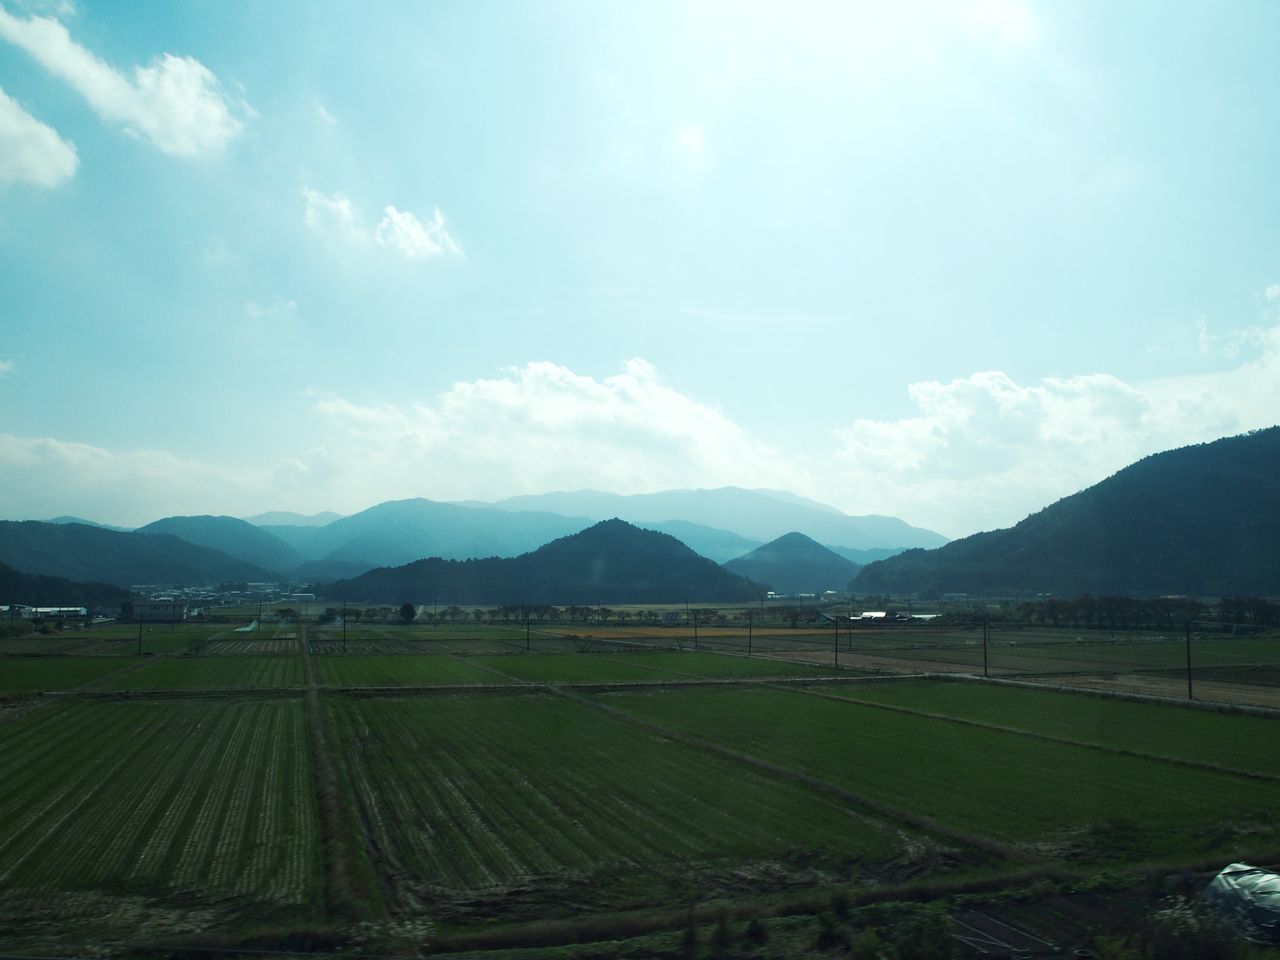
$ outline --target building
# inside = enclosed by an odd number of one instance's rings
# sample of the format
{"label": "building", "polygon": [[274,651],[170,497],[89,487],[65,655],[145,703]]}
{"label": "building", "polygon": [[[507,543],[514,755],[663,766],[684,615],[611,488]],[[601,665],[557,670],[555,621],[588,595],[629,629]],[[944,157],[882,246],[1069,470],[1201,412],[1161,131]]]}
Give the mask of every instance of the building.
{"label": "building", "polygon": [[166,597],[133,601],[133,619],[137,621],[160,622],[174,622],[186,620],[188,611],[187,605],[184,601]]}

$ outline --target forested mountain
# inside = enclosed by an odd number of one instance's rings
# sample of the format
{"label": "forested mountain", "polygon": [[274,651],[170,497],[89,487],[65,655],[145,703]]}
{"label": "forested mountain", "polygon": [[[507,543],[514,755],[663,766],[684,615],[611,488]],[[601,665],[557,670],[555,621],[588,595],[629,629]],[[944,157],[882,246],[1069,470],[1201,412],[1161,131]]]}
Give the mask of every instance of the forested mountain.
{"label": "forested mountain", "polygon": [[700,556],[671,536],[638,528],[614,518],[515,558],[495,558],[461,561],[431,558],[390,569],[373,570],[351,580],[339,581],[317,589],[328,599],[379,603],[430,602],[505,604],[626,602],[747,601],[759,599],[761,588]]}
{"label": "forested mountain", "polygon": [[725,487],[717,489],[676,490],[627,496],[588,490],[513,497],[491,505],[503,510],[542,510],[599,520],[615,517],[640,525],[680,520],[734,533],[761,544],[790,532],[801,532],[821,543],[862,549],[884,548],[935,547],[948,541],[936,532],[910,526],[899,518],[879,516],[852,516],[786,492]]}
{"label": "forested mountain", "polygon": [[0,605],[21,604],[44,607],[53,606],[115,607],[129,599],[129,592],[119,587],[104,583],[72,581],[62,577],[26,574],[4,563],[0,563]]}
{"label": "forested mountain", "polygon": [[725,569],[767,586],[779,593],[820,593],[829,590],[845,593],[851,580],[859,570],[858,566],[803,534],[792,532],[767,543],[743,556],[723,564]]}
{"label": "forested mountain", "polygon": [[993,595],[1062,594],[1167,595],[1280,595],[1280,427],[1147,456],[1096,485],[1053,504],[1009,529],[976,534],[932,551],[912,550],[863,568],[853,584],[857,593],[962,593]]}
{"label": "forested mountain", "polygon": [[170,534],[197,545],[217,550],[235,558],[276,573],[287,574],[303,562],[304,558],[293,548],[272,534],[246,521],[227,516],[205,516],[170,516],[139,528],[136,532],[143,534]]}
{"label": "forested mountain", "polygon": [[126,587],[133,584],[197,585],[227,581],[270,581],[279,579],[271,572],[228,556],[222,552],[189,543],[172,535],[114,531],[78,524],[56,524],[33,521],[0,521],[0,561],[26,573],[68,578],[77,581],[96,581]]}

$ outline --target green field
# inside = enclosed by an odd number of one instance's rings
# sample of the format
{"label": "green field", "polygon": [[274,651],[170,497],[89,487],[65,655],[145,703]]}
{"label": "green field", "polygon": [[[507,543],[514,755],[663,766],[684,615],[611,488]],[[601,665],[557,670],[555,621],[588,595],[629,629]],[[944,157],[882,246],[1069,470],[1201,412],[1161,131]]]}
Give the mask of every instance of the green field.
{"label": "green field", "polygon": [[303,681],[303,664],[300,657],[265,656],[224,656],[155,658],[140,668],[120,676],[107,685],[110,690],[199,690],[213,688],[283,689],[300,686]]}
{"label": "green field", "polygon": [[73,689],[139,662],[136,658],[124,657],[62,657],[19,658],[15,657],[0,658],[0,695],[44,691],[56,691]]}
{"label": "green field", "polygon": [[318,836],[301,704],[276,700],[259,702],[57,704],[0,727],[0,889],[7,893],[60,891],[147,892],[160,897],[192,892],[204,898],[244,896],[285,907],[317,906],[321,877]]}
{"label": "green field", "polygon": [[[852,879],[861,869],[899,853],[900,840],[891,829],[858,818],[841,805],[788,782],[643,732],[577,704],[545,695],[468,699],[335,701],[329,712],[350,789],[371,829],[368,840],[377,860],[393,866],[396,907],[484,892],[483,901],[502,897],[510,919],[560,913],[594,900],[597,907],[636,906],[681,896],[681,885],[692,873],[711,886],[737,871],[768,870],[775,884],[787,884],[788,864],[798,876],[823,867],[833,879]],[[464,915],[474,910],[464,902],[450,905]]]}
{"label": "green field", "polygon": [[442,655],[396,656],[349,656],[318,657],[317,668],[321,683],[334,686],[371,686],[375,687],[446,684],[487,684],[504,682],[501,678],[466,661]]}
{"label": "green field", "polygon": [[[34,956],[66,924],[102,956],[137,938],[135,918],[145,916],[157,944],[177,934],[247,943],[263,931],[326,929],[343,943],[358,922],[467,937],[526,922],[611,917],[618,911],[675,917],[693,901],[752,905],[790,897],[821,903],[835,890],[873,893],[903,883],[1000,882],[1028,870],[1074,871],[1080,877],[1151,866],[1158,874],[1280,850],[1273,812],[1280,804],[1279,719],[977,681],[872,679],[821,661],[813,665],[646,643],[635,629],[600,638],[552,638],[529,654],[500,632],[432,640],[421,626],[350,640],[345,656],[326,630],[271,623],[246,635],[225,626],[173,630],[173,653],[144,656],[0,656],[0,946]],[[1227,641],[1221,656],[1258,654],[1261,641]],[[400,956],[418,947],[393,937],[371,952]],[[1086,644],[1041,644],[1063,662]],[[947,648],[935,639],[917,647],[922,658]],[[98,636],[61,638],[71,644],[114,642]],[[623,684],[619,690],[586,690],[573,684]]]}
{"label": "green field", "polygon": [[605,694],[600,699],[627,713],[802,772],[894,808],[942,823],[958,832],[1015,844],[1027,851],[1096,861],[1205,856],[1230,850],[1238,837],[1269,826],[1280,789],[1275,783],[1043,740],[785,691],[738,689]]}
{"label": "green field", "polygon": [[812,688],[838,697],[888,705],[1025,731],[1034,734],[1257,773],[1280,778],[1280,752],[1272,738],[1277,734],[1277,720],[1265,717],[1228,714],[1021,687],[982,684],[903,681]]}

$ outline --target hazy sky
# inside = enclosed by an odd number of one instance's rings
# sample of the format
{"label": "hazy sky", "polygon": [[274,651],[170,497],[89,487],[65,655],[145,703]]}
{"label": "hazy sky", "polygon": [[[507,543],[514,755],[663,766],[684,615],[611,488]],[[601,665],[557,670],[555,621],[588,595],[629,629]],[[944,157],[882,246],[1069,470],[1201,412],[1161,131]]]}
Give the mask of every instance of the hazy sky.
{"label": "hazy sky", "polygon": [[855,513],[888,513],[952,536],[1008,524],[1148,453],[1280,421],[1280,55],[1280,3],[1221,3],[701,3],[113,3],[0,1],[0,517],[40,518],[69,513],[129,525],[176,513],[351,512],[390,498],[480,499],[585,486],[624,493],[721,485],[788,488]]}

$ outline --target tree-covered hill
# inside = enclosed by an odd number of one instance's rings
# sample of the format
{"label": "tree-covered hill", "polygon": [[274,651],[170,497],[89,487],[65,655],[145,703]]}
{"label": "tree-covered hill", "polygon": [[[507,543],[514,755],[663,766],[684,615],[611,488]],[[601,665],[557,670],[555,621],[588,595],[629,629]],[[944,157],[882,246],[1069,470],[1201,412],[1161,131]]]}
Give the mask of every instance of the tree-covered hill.
{"label": "tree-covered hill", "polygon": [[104,583],[74,581],[61,577],[25,574],[6,564],[0,562],[0,603],[47,607],[54,606],[117,607],[129,598],[129,592],[119,587]]}
{"label": "tree-covered hill", "polygon": [[78,524],[56,524],[33,521],[0,521],[0,561],[26,573],[62,577],[79,581],[96,581],[126,587],[135,584],[199,585],[224,581],[272,581],[277,576],[259,567],[231,557],[219,551],[192,544],[169,534],[146,534],[135,532],[119,532]]}
{"label": "tree-covered hill", "polygon": [[191,543],[220,551],[232,557],[271,571],[284,574],[299,566],[305,560],[297,551],[273,534],[243,520],[227,516],[203,516],[170,516],[139,528],[137,532],[144,534],[170,534]]}
{"label": "tree-covered hill", "polygon": [[912,550],[864,567],[852,585],[858,593],[963,593],[993,595],[1062,594],[1167,595],[1280,595],[1280,426],[1149,456],[1096,485],[1053,504],[1008,529],[976,534],[932,551]]}
{"label": "tree-covered hill", "polygon": [[394,568],[382,568],[317,588],[327,599],[385,603],[447,601],[453,603],[557,603],[715,601],[750,601],[760,597],[760,587],[698,555],[670,535],[639,529],[618,519],[604,521],[518,557],[463,560],[425,559]]}
{"label": "tree-covered hill", "polygon": [[828,590],[844,592],[859,569],[858,565],[848,560],[803,534],[792,532],[778,538],[738,558],[722,564],[726,569],[759,583],[765,584],[779,593],[821,593]]}

